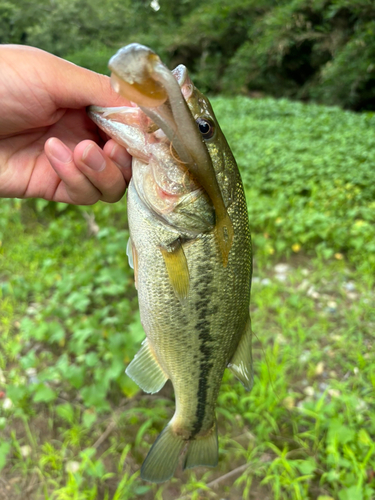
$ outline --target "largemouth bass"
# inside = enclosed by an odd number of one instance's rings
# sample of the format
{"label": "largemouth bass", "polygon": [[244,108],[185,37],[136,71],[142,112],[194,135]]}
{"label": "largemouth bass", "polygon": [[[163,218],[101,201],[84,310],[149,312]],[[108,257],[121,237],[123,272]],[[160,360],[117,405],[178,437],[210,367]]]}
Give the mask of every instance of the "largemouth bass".
{"label": "largemouth bass", "polygon": [[128,212],[130,235],[128,254],[134,270],[142,324],[147,335],[141,348],[125,372],[147,393],[157,393],[169,378],[175,390],[176,408],[174,416],[152,446],[141,468],[141,478],[153,482],[164,482],[174,474],[181,453],[186,446],[184,469],[201,465],[214,466],[218,463],[218,445],[215,406],[224,371],[227,366],[250,391],[252,384],[251,330],[249,307],[252,265],[251,244],[246,203],[242,182],[236,163],[207,98],[194,87],[183,65],[170,72],[162,63],[157,55],[147,47],[132,43],[118,52],[110,61],[113,86],[119,93],[133,102],[134,106],[122,108],[89,107],[88,114],[107,134],[126,147],[133,156],[133,176],[128,188]]}

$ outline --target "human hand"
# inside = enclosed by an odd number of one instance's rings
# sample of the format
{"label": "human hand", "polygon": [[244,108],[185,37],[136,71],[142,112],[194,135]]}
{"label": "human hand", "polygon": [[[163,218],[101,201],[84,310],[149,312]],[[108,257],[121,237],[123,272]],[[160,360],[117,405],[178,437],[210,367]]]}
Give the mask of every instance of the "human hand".
{"label": "human hand", "polygon": [[0,197],[30,198],[35,197],[73,204],[89,205],[99,200],[110,202],[118,201],[124,193],[131,176],[131,158],[124,148],[111,139],[107,141],[100,130],[86,115],[86,106],[93,105],[108,107],[129,104],[111,89],[109,78],[77,66],[42,50],[25,46],[1,45],[0,53]]}

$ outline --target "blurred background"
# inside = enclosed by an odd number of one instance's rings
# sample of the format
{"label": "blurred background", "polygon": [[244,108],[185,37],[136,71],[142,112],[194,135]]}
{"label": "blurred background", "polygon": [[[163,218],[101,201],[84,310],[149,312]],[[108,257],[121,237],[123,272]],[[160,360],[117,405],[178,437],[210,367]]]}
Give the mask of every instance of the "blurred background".
{"label": "blurred background", "polygon": [[61,0],[57,1],[1,0],[0,5],[0,43],[21,43],[36,46],[96,71],[106,73],[108,58],[120,47],[134,41],[151,46],[170,65],[184,64],[190,69],[197,85],[203,92],[252,95],[267,95],[314,101],[356,110],[375,110],[375,34],[374,3],[370,0],[359,0],[355,2],[344,0],[277,1],[213,0],[206,2],[195,0],[144,0]]}
{"label": "blurred background", "polygon": [[249,394],[226,372],[217,408],[220,439],[220,461],[216,470],[201,468],[187,472],[178,469],[175,479],[159,487],[139,480],[138,470],[151,444],[174,412],[173,391],[169,384],[157,395],[145,395],[123,372],[144,339],[132,274],[125,253],[128,231],[125,199],[114,205],[99,203],[92,207],[77,207],[40,200],[0,200],[0,500],[212,499],[369,500],[375,497],[375,365],[374,360],[375,308],[375,3],[370,0],[219,1],[125,0],[0,0],[0,43],[31,44],[98,72],[107,73],[107,61],[122,46],[135,41],[152,47],[170,68],[184,63],[198,89],[209,94],[219,122],[238,161],[245,187],[254,246],[254,273],[251,305],[254,334],[254,390]]}

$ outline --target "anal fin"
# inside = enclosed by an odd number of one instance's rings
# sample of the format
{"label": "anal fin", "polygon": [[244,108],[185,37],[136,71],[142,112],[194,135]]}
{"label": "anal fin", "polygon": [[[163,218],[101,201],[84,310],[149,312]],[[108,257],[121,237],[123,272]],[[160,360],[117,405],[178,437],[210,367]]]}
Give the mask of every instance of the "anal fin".
{"label": "anal fin", "polygon": [[215,467],[218,463],[218,445],[217,424],[216,420],[211,430],[206,436],[198,437],[196,439],[189,441],[189,446],[186,455],[184,465],[184,469],[191,468],[197,466],[204,466]]}
{"label": "anal fin", "polygon": [[144,391],[148,393],[156,393],[164,386],[168,378],[155,357],[151,350],[147,339],[145,339],[142,344],[141,348],[126,369],[126,374]]}
{"label": "anal fin", "polygon": [[172,243],[166,246],[162,245],[160,248],[167,270],[170,283],[178,299],[182,300],[186,298],[188,294],[190,281],[189,272],[187,261],[182,245],[181,241],[179,238]]}
{"label": "anal fin", "polygon": [[251,321],[249,317],[243,334],[237,347],[237,349],[228,365],[228,367],[232,372],[241,382],[247,390],[251,390],[253,383],[253,375],[252,352],[252,338]]}

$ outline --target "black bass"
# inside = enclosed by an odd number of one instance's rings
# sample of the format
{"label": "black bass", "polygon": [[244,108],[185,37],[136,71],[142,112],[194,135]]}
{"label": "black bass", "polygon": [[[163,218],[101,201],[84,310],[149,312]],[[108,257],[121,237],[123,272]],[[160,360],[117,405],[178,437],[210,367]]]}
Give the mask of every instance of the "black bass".
{"label": "black bass", "polygon": [[128,211],[130,235],[128,254],[134,270],[142,324],[147,338],[125,372],[147,393],[157,393],[169,378],[172,382],[176,398],[176,410],[172,419],[153,444],[141,468],[141,478],[158,483],[168,480],[174,473],[181,453],[186,446],[184,469],[201,465],[216,466],[218,459],[218,448],[215,406],[224,371],[227,366],[250,391],[252,383],[251,330],[249,310],[252,265],[251,244],[245,195],[237,165],[208,101],[193,85],[185,67],[181,65],[171,72],[161,63],[158,56],[148,48],[137,44],[131,44],[118,52],[109,62],[114,89],[136,104],[122,108],[89,107],[88,114],[107,134],[126,147],[133,156],[133,176],[128,189]]}

